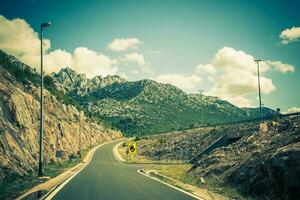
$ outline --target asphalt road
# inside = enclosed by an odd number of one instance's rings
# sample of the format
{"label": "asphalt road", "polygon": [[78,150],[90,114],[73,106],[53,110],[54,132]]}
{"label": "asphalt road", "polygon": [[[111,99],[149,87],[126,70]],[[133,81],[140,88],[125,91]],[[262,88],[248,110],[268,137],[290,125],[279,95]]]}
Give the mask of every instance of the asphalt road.
{"label": "asphalt road", "polygon": [[151,179],[137,172],[142,166],[138,164],[127,164],[118,162],[114,156],[112,150],[117,143],[115,142],[100,147],[95,153],[91,162],[56,194],[53,199],[57,199],[66,200],[70,199],[74,200],[78,199],[83,200],[93,199],[114,200],[147,200],[145,199],[154,200],[177,200],[194,199],[194,198],[154,180]]}

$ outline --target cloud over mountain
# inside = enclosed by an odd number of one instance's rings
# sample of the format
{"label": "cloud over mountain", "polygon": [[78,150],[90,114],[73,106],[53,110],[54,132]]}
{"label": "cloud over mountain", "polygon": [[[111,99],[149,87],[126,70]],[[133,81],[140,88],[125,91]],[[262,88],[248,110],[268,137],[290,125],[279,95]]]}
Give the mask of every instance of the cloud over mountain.
{"label": "cloud over mountain", "polygon": [[196,93],[198,89],[197,85],[201,82],[201,78],[199,76],[195,75],[191,75],[173,74],[164,74],[166,75],[161,75],[157,76],[154,80],[161,83],[166,83],[171,84],[189,93]]}
{"label": "cloud over mountain", "polygon": [[123,58],[122,57],[122,61],[131,62],[135,62],[139,65],[141,66],[145,64],[144,57],[142,54],[136,53],[131,53],[129,54],[125,54]]}

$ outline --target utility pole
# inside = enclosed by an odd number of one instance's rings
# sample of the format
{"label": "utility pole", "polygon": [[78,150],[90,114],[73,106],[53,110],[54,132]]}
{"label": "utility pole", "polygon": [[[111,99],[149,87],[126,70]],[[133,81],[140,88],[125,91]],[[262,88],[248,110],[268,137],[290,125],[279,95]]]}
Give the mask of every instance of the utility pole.
{"label": "utility pole", "polygon": [[90,150],[92,147],[92,136],[91,129],[89,130],[90,134]]}
{"label": "utility pole", "polygon": [[80,123],[79,132],[79,150],[78,151],[79,157],[81,160],[81,138],[82,130],[82,126],[83,112],[81,111],[79,115],[79,125]]}
{"label": "utility pole", "polygon": [[202,107],[201,112],[201,118],[202,126],[204,126],[203,115],[203,94],[202,96],[203,89],[199,89],[201,90],[197,90],[200,92],[201,98]]}
{"label": "utility pole", "polygon": [[262,117],[262,110],[261,95],[260,80],[260,75],[259,66],[259,62],[263,61],[259,59],[257,59],[253,60],[257,63],[257,68],[258,82],[259,97],[259,111],[260,115],[259,116],[261,120]]}
{"label": "utility pole", "polygon": [[41,77],[40,82],[41,86],[40,97],[40,123],[39,140],[39,152],[38,171],[38,176],[41,177],[44,175],[43,164],[43,29],[48,27],[52,24],[49,22],[45,22],[47,23],[42,23],[40,26],[40,47],[41,53],[40,51],[41,57]]}

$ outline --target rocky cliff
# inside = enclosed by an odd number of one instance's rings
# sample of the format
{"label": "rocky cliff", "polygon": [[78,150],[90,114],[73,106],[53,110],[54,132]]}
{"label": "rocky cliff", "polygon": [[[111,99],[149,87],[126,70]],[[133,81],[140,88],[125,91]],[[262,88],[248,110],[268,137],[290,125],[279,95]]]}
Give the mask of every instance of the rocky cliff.
{"label": "rocky cliff", "polygon": [[[8,56],[0,51],[0,147],[0,181],[13,175],[19,175],[23,176],[35,172],[37,167],[38,151],[39,109],[40,111],[39,98],[39,87],[31,81],[25,78],[32,74],[33,70],[27,66]],[[106,127],[100,123],[96,123],[83,115],[72,105],[66,105],[58,101],[56,97],[47,90],[44,90],[44,151],[43,151],[45,163],[61,162],[69,159],[69,156],[76,154],[79,148],[79,135],[81,132],[81,143],[82,149],[88,148],[90,144],[94,145],[118,138],[122,137],[121,133]],[[56,158],[56,152],[62,150],[65,152],[62,158]]]}

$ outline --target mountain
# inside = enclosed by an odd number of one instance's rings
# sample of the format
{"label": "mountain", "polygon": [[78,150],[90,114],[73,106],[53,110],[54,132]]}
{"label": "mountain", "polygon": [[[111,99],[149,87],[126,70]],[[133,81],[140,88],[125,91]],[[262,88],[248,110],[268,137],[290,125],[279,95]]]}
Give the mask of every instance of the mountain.
{"label": "mountain", "polygon": [[81,96],[88,95],[88,94],[113,83],[122,83],[127,81],[118,76],[111,76],[109,75],[103,78],[100,76],[96,76],[92,79],[88,79],[85,74],[79,74],[77,73],[73,70],[68,67],[61,69],[58,73],[52,73],[52,77],[59,83],[63,83],[63,87],[64,93],[67,93],[72,95],[73,96]]}
{"label": "mountain", "polygon": [[[87,116],[106,126],[114,127],[127,134],[152,134],[196,127],[202,125],[202,119],[201,114],[203,109],[203,125],[209,125],[249,119],[257,118],[258,114],[258,109],[240,108],[228,102],[215,97],[207,96],[196,94],[187,94],[178,88],[172,85],[159,83],[151,80],[143,80],[130,82],[116,75],[104,77],[98,76],[91,79],[87,78],[84,74],[80,74],[69,68],[63,68],[59,72],[46,75],[44,79],[45,88],[54,96],[58,102],[62,104],[75,106],[78,110],[83,110]],[[20,82],[24,84],[31,83],[35,85],[39,85],[39,75],[35,73],[32,69],[11,56],[5,54],[2,59],[2,65],[5,67],[8,62],[6,69]],[[274,114],[273,110],[264,107],[263,112],[266,117]],[[18,71],[19,67],[22,72]]]}
{"label": "mountain", "polygon": [[[30,67],[20,62],[15,58],[6,54],[0,50],[0,170],[0,184],[7,180],[16,176],[25,176],[33,174],[37,171],[39,116],[40,105],[39,104],[39,97],[40,91],[38,81],[39,75]],[[107,141],[122,137],[122,134],[118,131],[113,130],[107,127],[101,122],[96,122],[80,114],[79,110],[71,104],[65,104],[63,101],[63,95],[53,87],[51,93],[48,89],[44,90],[44,160],[46,164],[68,161],[70,156],[75,155],[79,147],[79,134],[82,130],[81,137],[81,145],[82,149],[88,148],[90,144],[95,145]],[[45,76],[45,83],[46,88],[52,87],[53,81],[51,77]],[[57,151],[64,151],[63,157],[59,159],[55,157]],[[52,93],[56,91],[56,95],[60,94],[61,101]]]}
{"label": "mountain", "polygon": [[[77,73],[69,68],[66,68],[57,73],[53,73],[52,76],[56,83],[58,88],[77,102],[85,111],[90,116],[99,120],[103,120],[127,134],[151,134],[175,130],[185,129],[201,125],[201,114],[203,108],[204,124],[207,125],[212,124],[225,123],[233,121],[246,120],[257,118],[259,109],[240,108],[228,102],[215,97],[193,94],[187,94],[178,88],[172,85],[159,83],[151,80],[144,80],[129,82],[117,76],[99,77],[88,79],[83,75]],[[275,113],[271,109],[265,108],[263,110],[265,116],[269,116]],[[96,79],[98,84],[92,84]]]}

